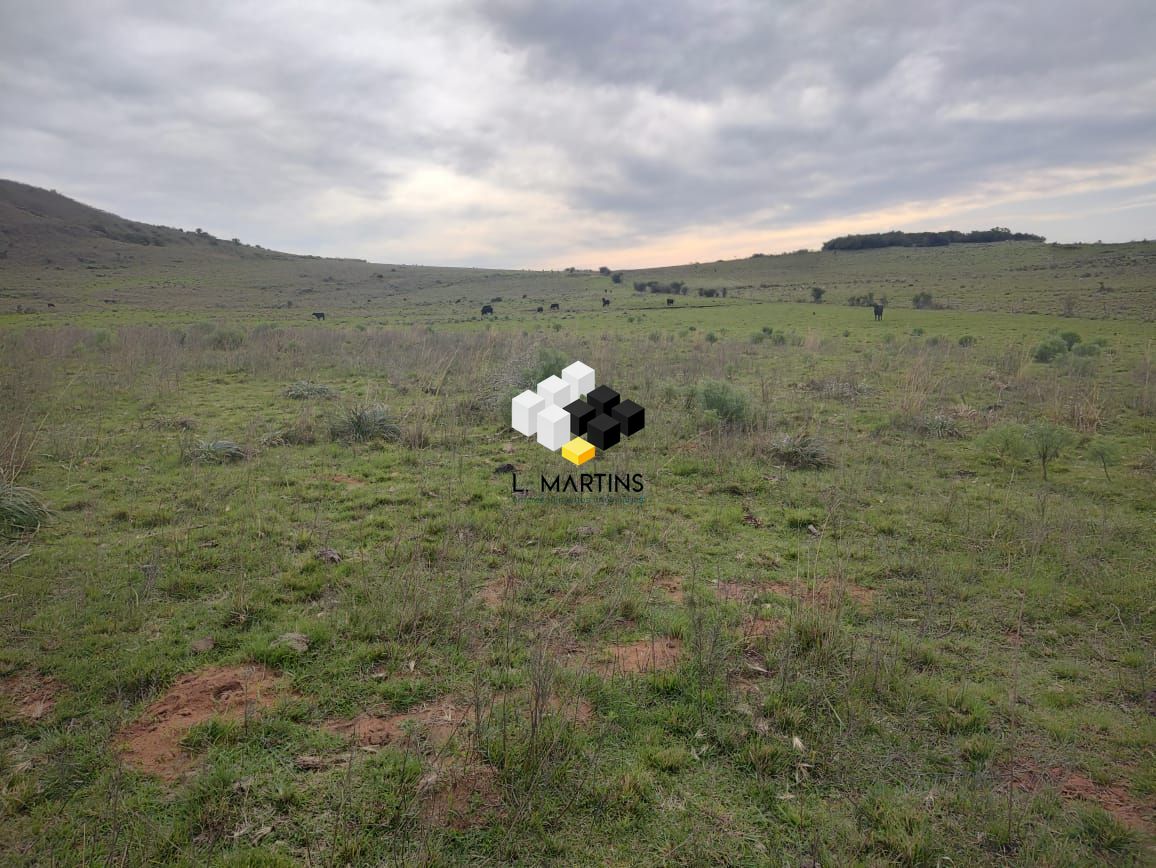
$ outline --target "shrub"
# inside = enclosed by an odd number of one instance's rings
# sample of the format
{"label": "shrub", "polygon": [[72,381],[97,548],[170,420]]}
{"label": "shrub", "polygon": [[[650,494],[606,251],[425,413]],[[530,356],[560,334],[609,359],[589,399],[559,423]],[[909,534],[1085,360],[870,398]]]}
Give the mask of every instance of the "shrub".
{"label": "shrub", "polygon": [[817,304],[822,302],[825,293],[825,289],[817,286],[811,288],[811,293],[812,301]]}
{"label": "shrub", "polygon": [[697,390],[698,403],[706,413],[715,415],[724,425],[741,425],[748,421],[750,414],[749,401],[746,395],[729,384],[722,381],[708,380],[700,385]]}
{"label": "shrub", "polygon": [[[538,350],[537,359],[524,369],[517,385],[522,389],[534,390],[540,382],[551,376],[560,376],[562,369],[569,363],[569,359],[559,350],[548,347],[543,347]],[[561,328],[558,323],[553,324]]]}
{"label": "shrub", "polygon": [[974,346],[976,342],[976,338],[971,335],[964,335],[959,338],[958,344],[962,347],[969,347]]}
{"label": "shrub", "polygon": [[1028,441],[1036,458],[1040,461],[1042,476],[1046,482],[1048,478],[1047,471],[1048,464],[1057,457],[1073,443],[1074,437],[1068,429],[1044,421],[1031,426],[1028,430]]}
{"label": "shrub", "polygon": [[228,328],[223,328],[214,332],[209,338],[209,345],[212,349],[219,350],[235,350],[240,348],[244,341],[245,337],[244,332],[238,329]]}
{"label": "shrub", "polygon": [[917,309],[928,309],[934,307],[933,297],[929,292],[923,291],[914,295],[913,300],[913,307]]}
{"label": "shrub", "polygon": [[365,442],[377,439],[396,442],[401,436],[401,429],[393,420],[386,408],[380,405],[362,405],[345,409],[330,425],[330,434],[333,440],[344,442]]}
{"label": "shrub", "polygon": [[832,462],[825,444],[807,432],[795,435],[783,435],[773,442],[771,452],[774,458],[782,464],[795,469],[819,469],[830,466]]}
{"label": "shrub", "polygon": [[1060,339],[1063,340],[1069,350],[1073,348],[1077,344],[1082,342],[1081,336],[1077,333],[1073,331],[1065,331],[1059,335]]}
{"label": "shrub", "polygon": [[299,381],[286,387],[283,393],[285,397],[297,400],[303,400],[313,398],[332,399],[338,397],[338,391],[330,386],[306,381]]}
{"label": "shrub", "polygon": [[1077,344],[1072,349],[1073,355],[1079,357],[1094,357],[1100,355],[1102,350],[1100,345],[1092,343],[1086,344]]}
{"label": "shrub", "polygon": [[1033,353],[1033,359],[1038,362],[1045,363],[1050,362],[1057,357],[1062,355],[1068,351],[1068,344],[1061,338],[1057,336],[1048,338],[1041,342],[1036,348]]}
{"label": "shrub", "polygon": [[215,440],[211,441],[197,440],[185,453],[185,461],[193,463],[220,464],[240,462],[248,458],[248,452],[244,447],[230,440]]}
{"label": "shrub", "polygon": [[50,517],[50,511],[35,491],[0,479],[0,537],[11,537],[34,532]]}
{"label": "shrub", "polygon": [[993,427],[982,434],[974,441],[977,449],[990,463],[1012,464],[1027,458],[1029,454],[1029,449],[1022,426],[1006,423]]}
{"label": "shrub", "polygon": [[1087,454],[1090,459],[1100,463],[1106,478],[1110,480],[1108,466],[1120,463],[1121,452],[1119,447],[1115,442],[1101,438],[1096,438],[1089,446]]}
{"label": "shrub", "polygon": [[708,332],[705,337],[706,341],[711,344],[717,343],[718,339],[717,335],[713,332]]}

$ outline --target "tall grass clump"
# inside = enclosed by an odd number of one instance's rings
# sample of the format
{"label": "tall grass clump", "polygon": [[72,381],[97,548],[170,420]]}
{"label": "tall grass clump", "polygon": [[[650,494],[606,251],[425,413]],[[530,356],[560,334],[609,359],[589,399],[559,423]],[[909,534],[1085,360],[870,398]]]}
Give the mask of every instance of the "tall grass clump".
{"label": "tall grass clump", "polygon": [[187,463],[216,464],[236,463],[246,460],[249,456],[248,451],[241,445],[229,440],[196,440],[189,446],[185,448],[183,458]]}
{"label": "tall grass clump", "polygon": [[356,442],[366,442],[379,439],[393,442],[400,439],[402,432],[385,407],[380,405],[364,405],[344,409],[330,424],[330,434],[333,440],[347,443]]}
{"label": "tall grass clump", "polygon": [[322,399],[335,399],[338,395],[338,391],[332,387],[322,384],[305,381],[298,381],[286,387],[283,393],[285,397],[296,400],[304,400],[317,398]]}
{"label": "tall grass clump", "polygon": [[775,439],[771,446],[771,455],[777,462],[794,469],[820,469],[831,465],[832,461],[826,445],[819,439],[808,433],[794,434],[785,434]]}
{"label": "tall grass clump", "polygon": [[0,479],[0,537],[13,537],[35,532],[50,517],[50,511],[34,490]]}

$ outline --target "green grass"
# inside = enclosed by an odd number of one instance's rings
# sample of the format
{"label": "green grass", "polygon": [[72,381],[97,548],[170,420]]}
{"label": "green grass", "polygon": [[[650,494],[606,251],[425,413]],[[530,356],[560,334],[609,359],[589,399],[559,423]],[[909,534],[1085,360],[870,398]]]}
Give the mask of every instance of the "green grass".
{"label": "green grass", "polygon": [[[1123,802],[1150,818],[1153,804],[1153,610],[1156,402],[1152,348],[1152,244],[1069,248],[1044,245],[769,257],[626,274],[620,287],[599,275],[406,268],[314,259],[29,272],[58,302],[54,314],[0,315],[0,442],[55,520],[0,546],[0,863],[322,864],[439,863],[608,864],[1091,864],[1151,861],[1152,830],[1112,814]],[[568,504],[515,499],[501,464],[514,463],[520,481],[568,471],[564,461],[508,430],[508,397],[555,362],[577,358],[647,410],[647,429],[582,469],[644,475],[645,503]],[[186,672],[245,662],[271,666],[295,693],[248,720],[209,719],[182,736],[194,772],[171,783],[123,766],[114,736]],[[323,724],[363,713],[416,714],[448,703],[469,709],[458,736],[441,746],[416,722],[393,744],[351,753]],[[673,665],[656,672],[609,674],[610,646],[681,642]],[[477,825],[442,822],[432,795],[468,769]],[[30,678],[53,684],[55,703],[41,716],[22,714],[18,685]],[[198,442],[238,444],[243,462],[184,461]],[[686,279],[675,305],[631,289],[632,281]],[[893,297],[882,324],[844,299],[870,290]],[[951,308],[915,311],[902,298],[920,288]],[[1034,347],[1054,336],[1066,350],[1048,363],[1031,360]],[[1083,798],[1062,785],[1074,773],[1095,783]],[[480,305],[500,295],[494,319],[480,320]],[[278,640],[289,632],[308,638],[304,652]],[[728,287],[727,297],[699,298],[697,287]],[[285,384],[326,384],[299,399]],[[94,300],[115,291],[126,300],[107,309]],[[1074,291],[1077,317],[1059,316]],[[1036,447],[1049,446],[1046,482]]]}

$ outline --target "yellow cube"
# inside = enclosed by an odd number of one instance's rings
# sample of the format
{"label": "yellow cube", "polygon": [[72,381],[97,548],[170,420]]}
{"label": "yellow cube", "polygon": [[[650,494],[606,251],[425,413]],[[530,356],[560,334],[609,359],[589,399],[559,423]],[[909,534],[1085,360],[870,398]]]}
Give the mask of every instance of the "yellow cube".
{"label": "yellow cube", "polygon": [[596,451],[595,447],[580,437],[571,440],[564,445],[561,450],[562,456],[576,465],[580,465],[595,457]]}

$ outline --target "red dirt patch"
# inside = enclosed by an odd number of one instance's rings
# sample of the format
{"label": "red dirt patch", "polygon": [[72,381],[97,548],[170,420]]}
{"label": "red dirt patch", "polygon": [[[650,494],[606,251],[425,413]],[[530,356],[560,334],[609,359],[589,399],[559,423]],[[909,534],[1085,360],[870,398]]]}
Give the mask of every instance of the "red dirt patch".
{"label": "red dirt patch", "polygon": [[681,656],[682,640],[665,637],[654,637],[631,643],[610,646],[608,650],[609,658],[596,666],[600,671],[608,675],[659,671],[669,669],[676,665]]}
{"label": "red dirt patch", "polygon": [[50,714],[54,707],[57,695],[61,692],[61,685],[53,679],[30,673],[22,673],[0,679],[0,694],[13,705],[16,716],[31,721],[38,721]]}
{"label": "red dirt patch", "polygon": [[361,486],[366,484],[364,480],[345,475],[339,474],[329,477],[329,480],[338,483],[346,484],[351,487]]}
{"label": "red dirt patch", "polygon": [[386,715],[364,713],[348,720],[336,719],[323,723],[325,729],[349,739],[358,746],[376,746],[396,743],[405,739],[408,729],[427,739],[430,745],[438,749],[444,747],[457,732],[467,727],[473,715],[473,708],[446,700],[408,712]]}
{"label": "red dirt patch", "polygon": [[422,820],[426,825],[448,827],[457,831],[463,831],[487,825],[500,818],[502,811],[502,797],[497,774],[493,768],[480,764],[435,766],[418,784],[424,798],[420,810]]}
{"label": "red dirt patch", "polygon": [[682,579],[669,573],[661,572],[654,577],[652,586],[666,593],[675,602],[680,604],[684,602],[685,596]]}
{"label": "red dirt patch", "polygon": [[122,729],[115,738],[117,749],[126,764],[138,770],[170,780],[180,776],[192,766],[194,759],[179,744],[191,727],[215,717],[233,720],[245,718],[258,709],[269,707],[274,703],[278,689],[279,676],[267,668],[259,666],[239,666],[199,670],[179,678],[165,694],[150,705],[136,722]]}
{"label": "red dirt patch", "polygon": [[1006,783],[1019,791],[1034,793],[1048,786],[1054,787],[1065,800],[1091,802],[1106,810],[1122,823],[1134,829],[1152,831],[1152,818],[1156,815],[1156,800],[1139,800],[1128,792],[1127,788],[1120,784],[1100,785],[1081,774],[1069,771],[1059,766],[1044,770],[1030,760],[1019,760],[1005,772]]}

